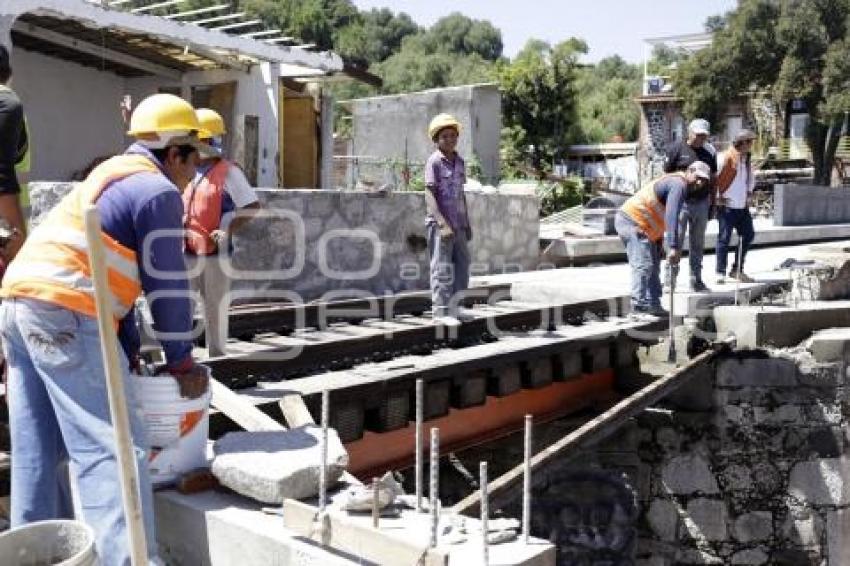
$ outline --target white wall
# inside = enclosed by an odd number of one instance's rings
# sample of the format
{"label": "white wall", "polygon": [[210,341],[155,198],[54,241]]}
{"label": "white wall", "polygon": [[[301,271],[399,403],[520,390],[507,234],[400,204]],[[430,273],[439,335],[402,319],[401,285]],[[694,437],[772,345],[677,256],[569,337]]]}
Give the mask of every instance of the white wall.
{"label": "white wall", "polygon": [[33,171],[29,178],[36,180],[68,180],[73,172],[85,168],[95,157],[122,152],[125,145],[124,128],[119,106],[124,90],[124,79],[117,75],[17,48],[12,50],[13,80],[12,86],[20,97],[24,106],[31,134]]}

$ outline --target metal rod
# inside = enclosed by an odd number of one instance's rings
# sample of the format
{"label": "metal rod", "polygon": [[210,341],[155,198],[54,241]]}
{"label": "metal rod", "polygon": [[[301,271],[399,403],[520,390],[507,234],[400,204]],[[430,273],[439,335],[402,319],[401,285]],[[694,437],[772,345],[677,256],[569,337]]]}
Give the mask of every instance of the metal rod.
{"label": "metal rod", "polygon": [[488,526],[489,506],[487,462],[480,462],[480,474],[481,510],[480,515],[482,534],[483,565],[486,566],[489,564],[489,549],[488,534],[489,530]]}
{"label": "metal rod", "polygon": [[438,539],[439,505],[439,428],[431,428],[430,457],[430,484],[429,489],[431,513],[431,536],[430,547],[436,547]]}
{"label": "metal rod", "polygon": [[424,383],[422,379],[417,379],[415,389],[415,482],[416,508],[419,513],[423,511],[422,501],[423,497],[423,440],[422,435],[424,411]]}
{"label": "metal rod", "polygon": [[378,478],[372,478],[372,488],[373,492],[372,503],[372,526],[377,529],[379,526],[379,482]]}
{"label": "metal rod", "polygon": [[742,239],[740,234],[738,234],[738,238],[737,255],[735,263],[736,267],[736,273],[735,294],[734,303],[736,307],[739,301],[739,291],[742,274],[742,267],[741,263],[742,255]]}
{"label": "metal rod", "polygon": [[328,446],[328,429],[329,407],[329,390],[323,390],[321,400],[321,429],[320,444],[321,460],[319,480],[319,509],[320,513],[325,513],[327,502],[327,468]]}
{"label": "metal rod", "polygon": [[533,415],[527,414],[525,418],[524,453],[523,490],[522,513],[522,528],[523,542],[529,545],[530,533],[531,511],[531,464]]}

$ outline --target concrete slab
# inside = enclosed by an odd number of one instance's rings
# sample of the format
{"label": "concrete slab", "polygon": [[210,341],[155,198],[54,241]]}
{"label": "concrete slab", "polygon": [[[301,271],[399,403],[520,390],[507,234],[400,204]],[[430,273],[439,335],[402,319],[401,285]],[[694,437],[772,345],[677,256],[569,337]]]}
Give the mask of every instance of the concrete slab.
{"label": "concrete slab", "polygon": [[[559,237],[547,242],[546,236],[552,237],[551,232],[542,235],[548,244],[545,252],[546,256],[574,262],[586,262],[624,258],[625,252],[621,240],[616,236],[604,236],[584,238],[574,237]],[[755,234],[754,246],[791,244],[831,239],[845,239],[850,237],[850,224],[839,224],[796,226],[776,226],[771,219],[758,218],[754,220]],[[706,250],[714,250],[716,245],[718,226],[717,222],[710,222],[706,234]]]}
{"label": "concrete slab", "polygon": [[[382,518],[378,533],[371,529],[371,517],[367,515],[349,515],[332,508],[330,513],[343,517],[346,522],[369,534],[358,539],[347,538],[348,549],[336,550],[313,541],[297,531],[286,527],[280,516],[263,513],[260,504],[237,495],[212,491],[191,495],[182,495],[172,490],[155,493],[157,535],[162,557],[170,564],[189,564],[200,566],[231,566],[235,564],[281,566],[291,564],[326,566],[391,564],[395,562],[370,559],[380,547],[380,538],[386,536],[426,548],[430,532],[429,515],[408,511],[393,519]],[[532,539],[532,544],[525,545],[518,540],[490,547],[490,564],[526,566],[555,566],[555,548],[545,540]],[[476,564],[480,562],[480,539],[471,534],[467,541],[459,544],[439,544],[438,549],[447,556],[449,565]],[[475,519],[465,519],[471,531],[479,524]],[[441,522],[449,523],[449,516],[444,516]]]}
{"label": "concrete slab", "polygon": [[742,306],[736,307],[722,306],[714,309],[714,318],[719,336],[724,336],[731,332],[737,337],[739,347],[757,347],[761,346],[784,347],[795,346],[810,337],[813,332],[829,328],[850,326],[850,301],[820,301],[800,303],[792,307],[778,306]]}

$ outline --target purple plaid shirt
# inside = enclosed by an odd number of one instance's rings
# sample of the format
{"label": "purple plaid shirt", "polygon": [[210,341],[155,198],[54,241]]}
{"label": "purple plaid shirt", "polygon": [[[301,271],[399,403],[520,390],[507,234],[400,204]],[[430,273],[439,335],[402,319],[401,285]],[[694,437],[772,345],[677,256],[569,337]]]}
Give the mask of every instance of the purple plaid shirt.
{"label": "purple plaid shirt", "polygon": [[[437,149],[427,160],[424,172],[424,179],[427,187],[435,196],[440,212],[454,230],[466,229],[469,225],[463,189],[466,180],[464,160],[456,152],[453,161],[447,158]],[[428,220],[435,221],[429,213]]]}

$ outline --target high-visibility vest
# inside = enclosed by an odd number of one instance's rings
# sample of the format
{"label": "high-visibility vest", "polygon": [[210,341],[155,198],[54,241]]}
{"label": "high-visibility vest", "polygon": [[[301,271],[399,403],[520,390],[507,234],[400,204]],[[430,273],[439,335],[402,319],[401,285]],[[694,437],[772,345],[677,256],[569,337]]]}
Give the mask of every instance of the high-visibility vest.
{"label": "high-visibility vest", "polygon": [[[96,202],[101,195],[112,183],[141,172],[161,172],[151,160],[141,155],[126,154],[111,158],[94,169],[85,181],[79,184],[55,206],[26,240],[5,274],[0,296],[38,299],[92,317],[96,316],[95,298],[83,217],[86,206]],[[120,320],[130,311],[142,290],[136,252],[120,243],[103,231],[102,238],[106,253],[107,275],[114,319]]]}
{"label": "high-visibility vest", "polygon": [[186,249],[198,255],[209,255],[217,251],[217,245],[210,234],[219,228],[221,221],[225,181],[231,163],[222,158],[197,180],[192,182],[183,192],[184,212],[184,225],[186,232]]}
{"label": "high-visibility vest", "polygon": [[656,193],[655,188],[656,184],[671,177],[678,177],[685,180],[685,174],[678,172],[665,175],[648,183],[626,201],[622,206],[622,211],[633,220],[650,241],[659,241],[663,238],[665,229],[665,203],[661,202]]}

